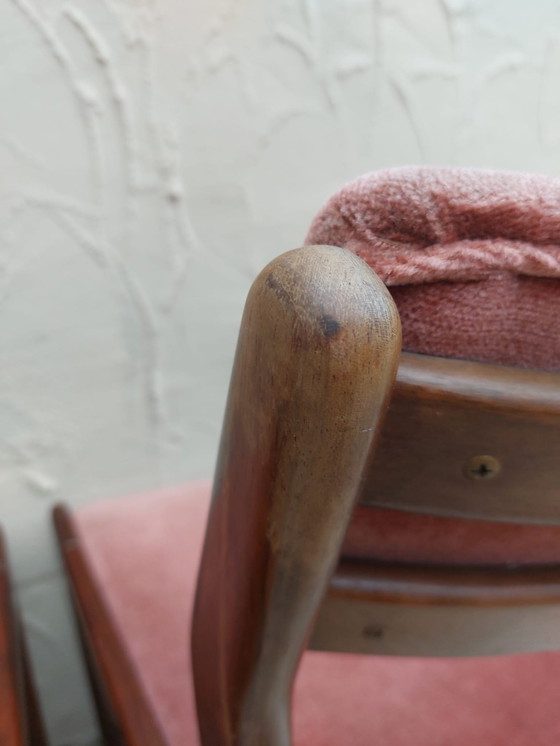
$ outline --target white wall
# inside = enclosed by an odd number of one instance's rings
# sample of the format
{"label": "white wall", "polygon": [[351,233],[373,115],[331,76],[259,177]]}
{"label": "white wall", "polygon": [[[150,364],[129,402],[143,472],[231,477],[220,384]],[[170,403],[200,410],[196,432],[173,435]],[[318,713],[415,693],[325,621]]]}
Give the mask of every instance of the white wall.
{"label": "white wall", "polygon": [[9,539],[51,729],[57,744],[85,743],[93,736],[47,519],[49,509],[57,499],[78,503],[179,482],[211,472],[238,323],[245,293],[259,268],[276,254],[301,244],[308,222],[327,196],[348,178],[382,166],[416,163],[486,166],[560,174],[560,2],[551,0],[120,0],[4,0],[0,5],[0,517]]}

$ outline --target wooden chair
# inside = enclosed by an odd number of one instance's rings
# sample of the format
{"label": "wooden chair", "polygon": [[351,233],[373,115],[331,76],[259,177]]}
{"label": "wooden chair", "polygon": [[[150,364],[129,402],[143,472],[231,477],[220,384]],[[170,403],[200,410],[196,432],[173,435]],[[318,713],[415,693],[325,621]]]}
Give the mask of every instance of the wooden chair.
{"label": "wooden chair", "polygon": [[[297,746],[336,744],[465,744],[477,736],[490,744],[554,744],[560,736],[555,690],[560,666],[560,649],[560,374],[401,352],[399,315],[385,286],[368,266],[347,250],[330,246],[312,246],[282,255],[262,271],[247,299],[234,365],[200,567],[192,625],[192,668],[202,746],[289,746],[292,742],[291,703],[296,673],[295,726]],[[187,545],[185,530],[204,523],[203,484],[192,491],[194,511],[179,514],[190,498],[179,490],[89,509],[76,519],[64,506],[56,509],[55,522],[75,602],[106,741],[134,746],[196,743],[195,731],[169,725],[193,716],[180,632],[188,626],[189,604],[180,600],[194,585],[199,541]],[[144,531],[144,557],[106,550]],[[148,525],[144,508],[151,500],[160,503],[159,526]],[[487,729],[472,730],[475,705],[480,707]],[[149,630],[139,645],[137,632],[149,616]],[[174,589],[159,590],[175,572]],[[184,680],[165,673],[184,669]],[[363,726],[371,718],[371,735]]]}
{"label": "wooden chair", "polygon": [[5,746],[46,746],[47,740],[31,670],[29,657],[22,627],[12,591],[5,547],[2,535],[0,533],[0,745]]}

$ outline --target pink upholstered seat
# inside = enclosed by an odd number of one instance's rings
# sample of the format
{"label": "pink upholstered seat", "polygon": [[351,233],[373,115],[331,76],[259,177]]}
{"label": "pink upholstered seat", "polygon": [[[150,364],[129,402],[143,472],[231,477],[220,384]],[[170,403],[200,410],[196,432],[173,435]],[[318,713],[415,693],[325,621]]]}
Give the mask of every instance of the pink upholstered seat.
{"label": "pink upholstered seat", "polygon": [[[452,169],[403,169],[364,176],[337,193],[315,220],[306,242],[343,245],[365,258],[389,285],[402,315],[405,349],[440,355],[560,371],[560,182],[548,178]],[[553,746],[560,741],[560,719],[557,715],[556,682],[560,680],[560,653],[462,660],[359,657],[308,652],[304,657],[295,692],[295,746],[473,746]],[[197,746],[198,738],[190,673],[189,624],[209,494],[208,482],[94,505],[83,509],[77,516],[88,554],[141,676],[173,746]],[[439,562],[488,563],[518,562],[535,563],[560,561],[560,528],[513,526],[378,511],[364,510],[348,538],[355,555],[376,553],[379,558]]]}
{"label": "pink upholstered seat", "polygon": [[469,169],[437,168],[405,168],[371,173],[351,182],[334,195],[314,219],[305,243],[344,246],[365,259],[388,285],[397,305],[403,323],[403,349],[440,356],[559,371],[560,367],[560,180],[551,177]]}
{"label": "pink upholstered seat", "polygon": [[[556,746],[560,741],[560,720],[557,702],[557,683],[560,679],[560,652],[479,659],[426,659],[373,657],[307,652],[296,684],[294,721],[296,746],[474,746]],[[195,746],[199,745],[190,672],[189,624],[210,489],[208,482],[95,504],[82,510],[77,517],[88,555],[122,631],[131,654],[172,746]]]}

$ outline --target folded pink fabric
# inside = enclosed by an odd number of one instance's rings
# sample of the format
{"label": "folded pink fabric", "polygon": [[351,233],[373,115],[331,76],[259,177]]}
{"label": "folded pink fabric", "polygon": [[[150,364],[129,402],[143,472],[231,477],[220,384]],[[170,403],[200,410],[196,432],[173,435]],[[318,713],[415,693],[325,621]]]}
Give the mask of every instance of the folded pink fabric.
{"label": "folded pink fabric", "polygon": [[404,349],[428,354],[560,371],[560,180],[549,177],[471,169],[437,168],[402,168],[367,174],[343,187],[316,216],[306,239],[306,244],[329,244],[347,247],[368,262],[389,287],[402,316]]}

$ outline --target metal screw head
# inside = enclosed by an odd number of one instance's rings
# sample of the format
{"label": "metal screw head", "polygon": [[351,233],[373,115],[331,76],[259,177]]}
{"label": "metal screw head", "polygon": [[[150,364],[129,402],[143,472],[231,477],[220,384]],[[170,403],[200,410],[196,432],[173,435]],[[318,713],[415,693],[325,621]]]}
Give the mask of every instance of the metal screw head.
{"label": "metal screw head", "polygon": [[495,458],[488,455],[482,455],[471,458],[464,467],[464,473],[469,479],[478,480],[484,479],[486,480],[494,477],[501,471],[501,463]]}

